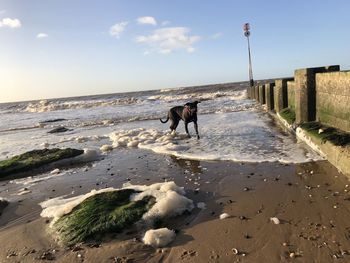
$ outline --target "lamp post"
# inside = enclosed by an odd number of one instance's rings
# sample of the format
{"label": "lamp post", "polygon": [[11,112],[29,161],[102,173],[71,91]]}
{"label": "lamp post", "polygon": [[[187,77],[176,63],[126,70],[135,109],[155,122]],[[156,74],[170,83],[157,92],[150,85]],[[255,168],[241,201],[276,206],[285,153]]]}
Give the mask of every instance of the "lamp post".
{"label": "lamp post", "polygon": [[252,68],[251,56],[250,45],[249,39],[250,33],[250,27],[249,23],[245,23],[243,26],[244,34],[247,39],[248,46],[249,64],[249,77],[250,87],[253,87],[254,85],[253,75]]}

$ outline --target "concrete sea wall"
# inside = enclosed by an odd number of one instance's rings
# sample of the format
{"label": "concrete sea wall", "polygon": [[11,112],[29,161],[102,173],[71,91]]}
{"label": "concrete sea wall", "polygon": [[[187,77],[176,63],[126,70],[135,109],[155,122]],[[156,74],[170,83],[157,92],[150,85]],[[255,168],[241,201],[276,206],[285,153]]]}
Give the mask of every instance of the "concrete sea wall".
{"label": "concrete sea wall", "polygon": [[327,124],[331,126],[337,127],[345,131],[350,132],[350,71],[345,72],[335,72],[320,74],[316,74],[317,91],[316,96],[316,119],[321,122]]}
{"label": "concrete sea wall", "polygon": [[341,71],[338,65],[331,66],[299,69],[295,70],[294,77],[273,80],[269,83],[248,88],[247,93],[249,98],[254,99],[261,104],[266,104],[266,110],[272,114],[277,114],[279,119],[283,118],[282,123],[295,131],[299,138],[310,144],[314,144],[318,145],[322,155],[326,157],[329,161],[345,174],[350,176],[350,71]]}

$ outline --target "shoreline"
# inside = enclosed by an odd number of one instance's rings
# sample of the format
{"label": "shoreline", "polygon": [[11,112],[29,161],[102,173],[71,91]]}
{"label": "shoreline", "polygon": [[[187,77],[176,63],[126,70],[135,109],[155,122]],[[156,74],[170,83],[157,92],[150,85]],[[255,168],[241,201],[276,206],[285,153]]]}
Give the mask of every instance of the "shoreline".
{"label": "shoreline", "polygon": [[[333,166],[326,161],[298,164],[264,163],[240,163],[225,161],[216,161],[208,162],[188,160],[157,154],[135,148],[126,154],[125,150],[111,152],[110,156],[95,166],[91,165],[86,172],[84,167],[73,174],[61,176],[35,184],[31,193],[18,197],[16,204],[10,204],[0,218],[0,242],[4,245],[0,255],[0,261],[9,262],[30,262],[42,256],[53,256],[56,262],[146,262],[241,262],[279,262],[290,259],[291,252],[300,262],[327,262],[338,256],[340,262],[349,260],[350,245],[347,219],[350,215],[350,204],[347,189],[348,179],[337,172]],[[47,232],[48,225],[45,218],[39,218],[41,209],[37,204],[47,196],[54,197],[68,194],[72,196],[87,192],[94,188],[118,187],[127,182],[134,184],[149,184],[165,181],[174,180],[177,185],[185,187],[187,197],[196,203],[201,202],[206,203],[206,209],[196,209],[190,214],[174,218],[167,222],[167,227],[177,230],[176,239],[164,249],[155,249],[145,245],[140,241],[143,232],[139,229],[134,229],[118,238],[90,246],[84,245],[71,249],[60,247]],[[270,217],[278,217],[282,223],[276,226],[270,221]],[[228,213],[231,217],[221,220],[218,216],[223,213]],[[238,256],[233,253],[233,247],[239,251]],[[15,222],[6,227],[9,221]],[[2,193],[7,190],[2,188]]]}

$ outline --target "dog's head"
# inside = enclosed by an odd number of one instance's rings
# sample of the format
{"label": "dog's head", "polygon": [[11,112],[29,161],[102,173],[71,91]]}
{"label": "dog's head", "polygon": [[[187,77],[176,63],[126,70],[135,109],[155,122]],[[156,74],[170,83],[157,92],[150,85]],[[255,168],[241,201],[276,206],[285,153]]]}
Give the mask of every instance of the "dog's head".
{"label": "dog's head", "polygon": [[191,114],[196,114],[197,112],[197,104],[201,102],[199,101],[195,101],[193,102],[189,102],[184,105],[186,107],[187,107]]}

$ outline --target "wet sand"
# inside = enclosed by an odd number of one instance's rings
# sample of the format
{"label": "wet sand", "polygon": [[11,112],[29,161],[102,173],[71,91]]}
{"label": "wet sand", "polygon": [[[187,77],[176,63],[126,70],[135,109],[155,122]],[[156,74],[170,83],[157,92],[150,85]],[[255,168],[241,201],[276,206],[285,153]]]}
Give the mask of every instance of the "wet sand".
{"label": "wet sand", "polygon": [[[31,192],[22,196],[15,195],[23,186],[1,182],[0,196],[15,199],[0,217],[0,262],[32,262],[38,260],[45,262],[52,258],[57,262],[295,262],[330,262],[337,259],[337,262],[350,262],[350,196],[348,192],[348,179],[339,173],[326,161],[302,164],[215,162],[204,162],[184,160],[140,150],[121,150],[111,151],[103,160],[69,172],[65,175],[55,177],[28,187]],[[180,186],[184,186],[188,197],[197,202],[206,202],[206,209],[196,208],[190,213],[171,220],[164,225],[177,231],[176,239],[166,248],[157,249],[144,245],[141,241],[143,230],[135,228],[120,235],[107,237],[101,242],[80,245],[70,248],[60,247],[50,233],[47,219],[40,217],[41,208],[38,203],[49,198],[64,195],[74,196],[91,190],[107,187],[121,187],[123,183],[129,182],[133,184],[148,184],[173,180]],[[221,221],[218,216],[223,213],[227,213],[231,216]],[[270,217],[277,217],[281,222],[277,225],[270,221]],[[238,254],[234,254],[234,248],[238,249]]]}

